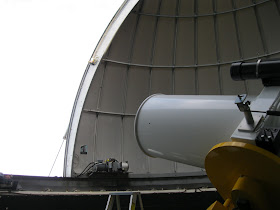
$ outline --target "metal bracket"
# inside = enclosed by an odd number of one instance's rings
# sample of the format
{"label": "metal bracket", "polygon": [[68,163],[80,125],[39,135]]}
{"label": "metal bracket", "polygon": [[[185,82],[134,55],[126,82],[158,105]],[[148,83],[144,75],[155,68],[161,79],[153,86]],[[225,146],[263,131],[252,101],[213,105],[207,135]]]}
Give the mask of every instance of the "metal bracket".
{"label": "metal bracket", "polygon": [[82,145],[80,148],[80,154],[87,154],[87,145]]}
{"label": "metal bracket", "polygon": [[249,132],[254,132],[262,120],[263,119],[263,115],[261,114],[255,114],[252,116],[253,122],[253,124],[249,124],[246,119],[246,117],[242,120],[238,127],[238,131]]}
{"label": "metal bracket", "polygon": [[256,139],[256,145],[273,153],[276,155],[280,156],[280,131],[278,127],[275,128],[271,127],[265,127],[261,129]]}
{"label": "metal bracket", "polygon": [[253,117],[249,106],[251,103],[250,101],[246,101],[245,103],[245,100],[247,96],[246,94],[240,94],[242,95],[238,95],[235,101],[235,103],[238,107],[241,112],[244,112],[245,117],[247,124],[252,125],[254,125],[255,124],[254,119]]}
{"label": "metal bracket", "polygon": [[97,57],[92,57],[89,62],[90,64],[95,65],[99,60],[99,58]]}

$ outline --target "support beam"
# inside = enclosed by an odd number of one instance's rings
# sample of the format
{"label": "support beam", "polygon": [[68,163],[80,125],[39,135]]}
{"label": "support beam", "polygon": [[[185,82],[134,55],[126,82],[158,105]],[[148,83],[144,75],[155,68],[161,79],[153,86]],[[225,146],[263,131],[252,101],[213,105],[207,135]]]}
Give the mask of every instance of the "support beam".
{"label": "support beam", "polygon": [[[175,18],[174,34],[173,45],[173,54],[172,65],[175,66],[176,66],[176,57],[177,41],[178,25],[178,18]],[[172,93],[174,96],[175,92],[175,68],[172,68]],[[176,0],[176,17],[179,13],[179,11],[181,0]],[[178,172],[177,171],[177,162],[174,162],[174,173]]]}
{"label": "support beam", "polygon": [[[235,9],[225,11],[216,13],[215,12],[213,13],[197,15],[198,14],[192,15],[185,15],[181,16],[177,15],[174,16],[170,15],[152,14],[146,13],[138,13],[138,14],[147,16],[158,17],[175,18],[187,18],[204,17],[218,15],[220,15],[225,14],[242,10],[254,7],[256,5],[260,5],[272,1],[270,0],[264,0],[264,1],[256,3],[256,4],[243,7],[242,7]],[[136,13],[138,12],[133,12]]]}
{"label": "support beam", "polygon": [[260,20],[260,16],[256,6],[257,4],[255,0],[252,0],[252,2],[254,5],[254,12],[256,19],[257,24],[260,36],[263,49],[265,54],[269,53],[268,52],[268,50],[264,35],[264,31]]}
{"label": "support beam", "polygon": [[[149,95],[151,95],[152,81],[152,71],[154,60],[155,51],[156,39],[157,34],[158,22],[159,17],[156,17],[156,21],[154,31],[154,35],[152,47],[151,57],[150,62],[151,64],[149,68]],[[147,170],[149,174],[150,172],[150,157],[146,156],[147,166]],[[160,0],[158,5],[157,14],[160,14],[161,7],[162,1],[163,0]]]}
{"label": "support beam", "polygon": [[128,114],[124,113],[110,112],[101,111],[97,110],[87,109],[83,109],[83,113],[84,112],[94,113],[98,115],[99,114],[112,115],[116,115],[122,117],[128,117],[126,116],[134,117],[137,115],[135,114]]}
{"label": "support beam", "polygon": [[[241,42],[239,28],[238,20],[237,19],[237,14],[235,10],[233,13],[235,28],[237,40],[239,53],[240,58],[242,61],[244,57],[243,54]],[[235,0],[231,0],[232,8],[235,9],[236,9],[236,5]],[[248,94],[248,90],[247,83],[248,82],[244,81],[244,85],[246,93],[247,94]]]}
{"label": "support beam", "polygon": [[[269,57],[270,56],[280,54],[280,51],[276,51],[274,52],[273,52],[261,55],[250,57],[243,59],[234,60],[225,62],[209,64],[205,64],[197,65],[199,64],[189,65],[174,66],[160,65],[154,65],[138,64],[134,63],[124,62],[108,59],[102,59],[102,61],[107,62],[109,62],[121,65],[126,65],[139,67],[148,68],[171,68],[169,69],[176,68],[190,68],[207,67],[223,65],[231,64],[235,62],[239,62],[252,60]],[[194,43],[195,45],[195,42]]]}
{"label": "support beam", "polygon": [[197,71],[198,63],[198,22],[197,18],[198,10],[198,4],[196,0],[194,0],[194,15],[195,13],[194,20],[194,56],[195,78],[195,94],[199,95],[198,76],[198,69]]}
{"label": "support beam", "polygon": [[[217,17],[216,13],[217,11],[217,7],[216,9],[217,5],[216,0],[212,0],[213,11],[215,15],[213,16],[214,26],[215,39],[216,45],[216,53],[217,63],[220,64],[220,57],[219,40],[218,32]],[[224,94],[223,93],[222,85],[222,81],[220,69],[220,65],[217,66],[218,70],[218,74],[219,88],[220,95]]]}

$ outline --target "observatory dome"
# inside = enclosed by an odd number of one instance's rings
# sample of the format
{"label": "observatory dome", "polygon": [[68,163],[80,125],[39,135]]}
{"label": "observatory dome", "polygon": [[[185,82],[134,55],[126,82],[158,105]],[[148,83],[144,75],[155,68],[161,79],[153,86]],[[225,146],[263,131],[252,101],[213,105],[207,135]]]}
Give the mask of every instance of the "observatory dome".
{"label": "observatory dome", "polygon": [[[233,81],[230,76],[230,66],[233,62],[242,61],[256,61],[260,59],[275,58],[280,56],[280,0],[274,0],[126,0],[113,18],[100,40],[92,56],[83,76],[75,101],[66,137],[67,141],[65,157],[64,176],[74,177],[81,173],[90,162],[114,158],[120,161],[129,161],[129,173],[159,176],[166,174],[174,176],[192,172],[201,172],[203,169],[166,160],[149,157],[142,152],[137,143],[134,133],[134,121],[137,110],[141,103],[149,96],[158,93],[172,95],[233,95],[242,94],[257,95],[263,88],[261,81],[257,80],[243,81]],[[81,152],[81,148],[85,148],[86,152]]]}

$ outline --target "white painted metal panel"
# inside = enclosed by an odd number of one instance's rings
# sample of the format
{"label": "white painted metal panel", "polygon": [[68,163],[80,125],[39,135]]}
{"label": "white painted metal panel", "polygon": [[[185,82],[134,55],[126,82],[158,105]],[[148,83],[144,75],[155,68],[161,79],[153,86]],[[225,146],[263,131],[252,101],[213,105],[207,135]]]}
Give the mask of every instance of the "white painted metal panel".
{"label": "white painted metal panel", "polygon": [[212,1],[198,0],[197,0],[198,8],[198,14],[201,15],[205,14],[209,14],[213,13],[213,3]]}
{"label": "white painted metal panel", "polygon": [[234,95],[237,93],[246,93],[246,91],[245,82],[241,81],[233,81],[230,76],[230,65],[224,65],[220,67],[221,75],[221,79],[222,93],[225,95]]}
{"label": "white painted metal panel", "polygon": [[184,65],[190,65],[194,64],[194,59],[195,61],[194,54],[194,46],[195,48],[194,39],[194,19],[192,18],[186,19],[180,18],[182,19],[178,19],[177,28],[177,33],[176,40],[177,38],[176,47],[176,59],[175,61],[177,66]]}
{"label": "white painted metal panel", "polygon": [[128,80],[127,100],[126,101],[126,112],[129,113],[136,113],[137,110],[139,106],[145,98],[149,96],[150,75],[149,69],[147,68],[131,67],[129,71]]}
{"label": "white painted metal panel", "polygon": [[219,74],[218,69],[215,65],[214,67],[204,67],[198,68],[197,72],[198,82],[198,94],[201,95],[216,95],[220,94]]}
{"label": "white painted metal panel", "polygon": [[127,62],[129,60],[131,47],[133,44],[133,33],[135,26],[137,15],[133,13],[131,13],[126,19],[120,28],[114,39],[115,41],[110,45],[109,54],[110,59]]}
{"label": "white painted metal panel", "polygon": [[142,64],[150,64],[152,53],[153,40],[155,27],[156,19],[155,17],[145,16],[141,16],[139,19],[138,28],[136,33],[135,42],[134,44],[132,61],[133,63]]}
{"label": "white painted metal panel", "polygon": [[232,1],[230,0],[216,0],[216,11],[219,12],[228,11],[232,10]]}
{"label": "white painted metal panel", "polygon": [[116,158],[117,160],[121,160],[122,146],[122,122],[121,117],[117,116],[108,115],[104,114],[105,115],[101,114],[98,117],[97,130],[96,143],[96,147],[95,149],[96,153],[96,157],[95,161],[100,160],[105,160],[112,157],[112,158]]}
{"label": "white painted metal panel", "polygon": [[[79,127],[78,134],[77,132],[77,137],[80,141],[76,141],[74,153],[74,160],[73,169],[76,171],[82,171],[88,164],[94,160],[95,148],[95,140],[96,136],[95,135],[96,131],[95,127],[96,123],[96,117],[95,113],[92,113],[84,112],[81,117],[81,121]],[[86,150],[87,154],[81,154],[81,147],[83,146],[86,145]]]}
{"label": "white painted metal panel", "polygon": [[249,8],[249,9],[237,11],[238,26],[239,25],[240,40],[244,57],[252,57],[264,54],[264,50],[262,44],[262,42],[256,19],[255,13],[253,8]]}
{"label": "white painted metal panel", "polygon": [[123,160],[129,160],[129,165],[130,169],[129,170],[135,174],[144,174],[148,172],[148,163],[147,165],[148,158],[141,150],[138,145],[134,134],[134,117],[125,117],[123,121],[124,127],[124,141],[123,156]]}
{"label": "white painted metal panel", "polygon": [[96,72],[94,76],[87,95],[85,100],[84,109],[90,109],[97,110],[99,101],[98,99],[101,92],[103,76],[104,76],[105,66],[104,64],[101,64]]}
{"label": "white painted metal panel", "polygon": [[177,4],[178,1],[162,0],[162,3],[160,13],[162,15],[176,15],[177,6],[178,2]]}
{"label": "white painted metal panel", "polygon": [[167,160],[163,159],[155,158],[150,158],[149,156],[149,169],[150,167],[149,173],[156,174],[174,173],[175,171],[174,166],[174,162],[172,161]]}
{"label": "white painted metal panel", "polygon": [[208,64],[215,63],[217,60],[216,52],[215,37],[214,26],[214,22],[213,18],[204,17],[200,17],[197,21],[198,21],[198,48],[198,64]]}
{"label": "white painted metal panel", "polygon": [[194,14],[194,9],[195,1],[180,1],[179,8],[179,15],[182,16],[193,16]]}
{"label": "white painted metal panel", "polygon": [[[157,68],[152,70],[151,79],[151,86],[150,95],[153,94],[157,93],[168,94],[172,94],[172,73],[171,69],[165,69]],[[161,85],[164,84],[166,85]]]}
{"label": "white painted metal panel", "polygon": [[174,76],[175,83],[174,87],[175,89],[174,94],[179,95],[184,95],[182,94],[189,95],[194,95],[195,93],[195,72],[194,68],[182,69],[184,68],[177,68],[179,69],[175,69]]}
{"label": "white painted metal panel", "polygon": [[234,15],[231,13],[227,13],[222,15],[217,16],[217,43],[219,47],[219,52],[220,62],[225,62],[234,60],[238,60],[240,58],[238,44],[237,36],[235,27],[231,27],[235,25],[234,20]]}
{"label": "white painted metal panel", "polygon": [[260,23],[263,29],[264,37],[264,39],[266,43],[268,52],[274,52],[278,50],[279,52],[280,41],[279,36],[280,38],[280,29],[279,25],[280,19],[280,9],[276,7],[275,2],[276,1],[271,1],[271,2],[259,6],[258,9],[260,19]]}
{"label": "white painted metal panel", "polygon": [[109,112],[116,112],[120,113],[123,112],[124,89],[124,85],[125,85],[123,81],[125,78],[126,70],[126,66],[113,64],[108,63],[110,64],[107,64],[105,69],[104,76],[103,86],[101,90],[100,107],[101,110]]}
{"label": "white painted metal panel", "polygon": [[[155,41],[155,49],[153,59],[153,64],[156,65],[172,65],[173,56],[174,44],[174,33],[175,23],[174,18],[164,18],[162,17],[158,19],[157,32],[156,30]],[[165,30],[168,29],[170,30]]]}

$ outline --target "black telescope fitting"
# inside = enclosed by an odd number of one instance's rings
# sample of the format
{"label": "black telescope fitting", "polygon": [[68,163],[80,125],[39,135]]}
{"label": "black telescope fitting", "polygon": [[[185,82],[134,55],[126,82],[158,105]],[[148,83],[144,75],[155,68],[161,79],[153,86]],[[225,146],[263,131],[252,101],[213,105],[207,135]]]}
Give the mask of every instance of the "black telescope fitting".
{"label": "black telescope fitting", "polygon": [[230,70],[231,76],[233,80],[237,81],[253,79],[262,79],[264,85],[267,86],[279,86],[280,84],[280,60],[261,60],[261,59],[256,62],[247,62],[249,63],[241,62],[233,63]]}

